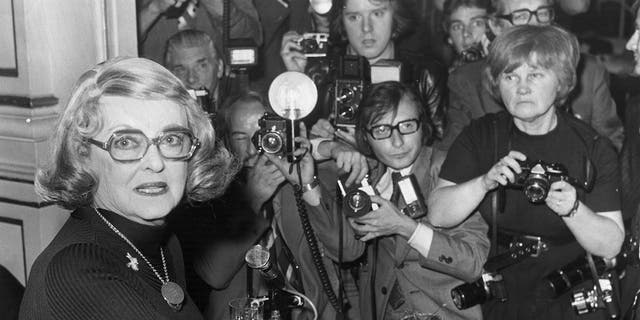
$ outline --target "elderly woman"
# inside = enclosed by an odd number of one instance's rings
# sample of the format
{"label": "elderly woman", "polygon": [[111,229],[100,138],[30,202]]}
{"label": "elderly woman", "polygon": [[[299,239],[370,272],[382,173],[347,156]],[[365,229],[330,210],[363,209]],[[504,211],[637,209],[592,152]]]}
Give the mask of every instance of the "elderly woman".
{"label": "elderly woman", "polygon": [[[492,250],[490,257],[507,251],[511,244],[526,243],[530,236],[539,237],[534,242],[545,247],[539,254],[508,261],[508,266],[501,269],[508,296],[507,303],[491,301],[484,305],[485,318],[516,319],[570,319],[575,317],[569,302],[570,291],[555,299],[549,292],[544,277],[587,252],[597,256],[612,258],[618,254],[624,235],[618,192],[619,178],[616,152],[610,141],[600,136],[590,126],[558,109],[575,86],[579,49],[577,39],[561,28],[553,26],[517,26],[499,36],[490,47],[486,75],[487,84],[495,97],[502,101],[507,111],[488,115],[474,121],[462,132],[453,145],[442,168],[436,188],[429,198],[430,220],[434,225],[445,226],[456,225],[478,210],[492,228]],[[515,180],[524,172],[539,172],[550,169],[548,165],[528,165],[537,161],[565,166],[568,176],[582,182],[588,181],[585,167],[594,167],[595,176],[590,187],[579,187],[562,180],[552,180],[547,195],[530,193],[528,198]]]}
{"label": "elderly woman", "polygon": [[54,136],[52,163],[37,174],[36,189],[43,199],[74,211],[59,233],[36,261],[31,271],[21,309],[21,319],[197,319],[203,317],[186,292],[182,252],[176,237],[166,231],[165,218],[182,199],[204,201],[221,193],[235,171],[229,153],[215,143],[215,135],[208,118],[178,79],[158,64],[141,58],[118,58],[99,65],[81,76],[62,115]]}

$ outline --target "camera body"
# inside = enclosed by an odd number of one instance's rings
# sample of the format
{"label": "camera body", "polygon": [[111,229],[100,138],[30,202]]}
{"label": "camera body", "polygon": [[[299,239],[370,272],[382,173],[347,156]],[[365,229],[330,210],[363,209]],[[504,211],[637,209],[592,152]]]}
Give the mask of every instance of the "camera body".
{"label": "camera body", "polygon": [[369,65],[365,58],[360,56],[339,56],[335,68],[336,74],[336,78],[333,89],[334,96],[332,112],[335,116],[335,126],[339,128],[342,127],[355,127],[356,119],[356,114],[363,97],[365,84],[369,83]]}
{"label": "camera body", "polygon": [[461,310],[469,308],[478,304],[481,304],[491,299],[496,299],[502,302],[507,301],[507,294],[503,279],[501,274],[485,272],[480,279],[472,283],[463,284],[452,289],[451,294],[453,301],[457,308]]}
{"label": "camera body", "polygon": [[376,194],[374,187],[369,183],[367,175],[360,183],[346,187],[344,183],[346,179],[347,175],[346,175],[338,179],[338,186],[343,199],[342,211],[347,217],[354,218],[360,217],[370,212],[370,211],[378,209],[378,205],[371,202],[370,196]]}
{"label": "camera body", "polygon": [[522,170],[520,174],[516,174],[514,183],[510,186],[516,188],[522,188],[526,197],[527,197],[530,202],[535,203],[543,202],[547,197],[551,184],[557,181],[563,180],[571,183],[576,180],[569,176],[568,171],[564,165],[557,163],[547,163],[541,160],[536,160],[532,161],[518,161]]}
{"label": "camera body", "polygon": [[592,289],[584,289],[575,291],[571,297],[571,305],[577,315],[581,315],[589,313],[595,312],[599,309],[606,309],[611,319],[619,318],[620,314],[613,283],[615,273],[608,272],[602,277],[598,278],[600,289],[599,291],[595,285]]}
{"label": "camera body", "polygon": [[477,61],[485,57],[485,54],[481,44],[480,43],[476,43],[470,47],[460,52],[458,56],[459,56],[460,61],[464,63],[468,63]]}
{"label": "camera body", "polygon": [[294,138],[296,134],[291,121],[274,114],[266,113],[258,122],[260,129],[256,132],[252,138],[252,142],[257,150],[261,152],[282,156],[291,156],[295,149]]}
{"label": "camera body", "polygon": [[302,51],[306,57],[324,57],[328,54],[329,40],[329,33],[304,33],[301,38],[296,43],[302,47]]}

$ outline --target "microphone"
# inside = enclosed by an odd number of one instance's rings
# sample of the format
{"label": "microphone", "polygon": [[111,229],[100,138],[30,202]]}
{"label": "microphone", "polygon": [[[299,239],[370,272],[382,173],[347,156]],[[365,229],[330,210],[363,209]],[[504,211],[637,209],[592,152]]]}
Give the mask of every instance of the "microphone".
{"label": "microphone", "polygon": [[285,280],[283,276],[276,266],[270,260],[270,252],[266,248],[259,244],[257,244],[250,248],[245,255],[245,260],[250,268],[259,270],[261,275],[267,282],[271,286],[277,289],[283,289],[285,286]]}

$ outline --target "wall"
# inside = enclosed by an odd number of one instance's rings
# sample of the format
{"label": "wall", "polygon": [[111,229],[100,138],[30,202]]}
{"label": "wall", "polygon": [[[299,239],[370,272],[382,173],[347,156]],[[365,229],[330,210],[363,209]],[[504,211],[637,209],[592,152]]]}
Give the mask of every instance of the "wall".
{"label": "wall", "polygon": [[57,116],[78,76],[95,64],[117,55],[137,56],[135,6],[135,1],[127,0],[1,0],[12,2],[13,30],[8,30],[4,24],[0,32],[0,40],[15,39],[15,54],[17,62],[17,72],[0,72],[0,263],[6,266],[24,285],[28,271],[37,255],[46,247],[68,216],[68,212],[50,204],[42,203],[33,190],[33,182],[36,169],[47,158],[49,151],[48,141]]}

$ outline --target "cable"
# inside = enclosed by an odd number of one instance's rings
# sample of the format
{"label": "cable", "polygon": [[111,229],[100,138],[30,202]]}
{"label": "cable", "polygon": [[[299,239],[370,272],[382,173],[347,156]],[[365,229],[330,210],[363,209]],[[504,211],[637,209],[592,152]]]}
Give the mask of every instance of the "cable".
{"label": "cable", "polygon": [[299,161],[296,162],[299,183],[294,186],[294,192],[296,203],[301,221],[303,232],[308,244],[312,257],[313,262],[319,275],[323,290],[327,296],[330,303],[338,314],[342,314],[341,304],[332,288],[326,269],[324,265],[318,244],[318,242],[308,216],[305,205],[302,198],[302,181],[300,165]]}

